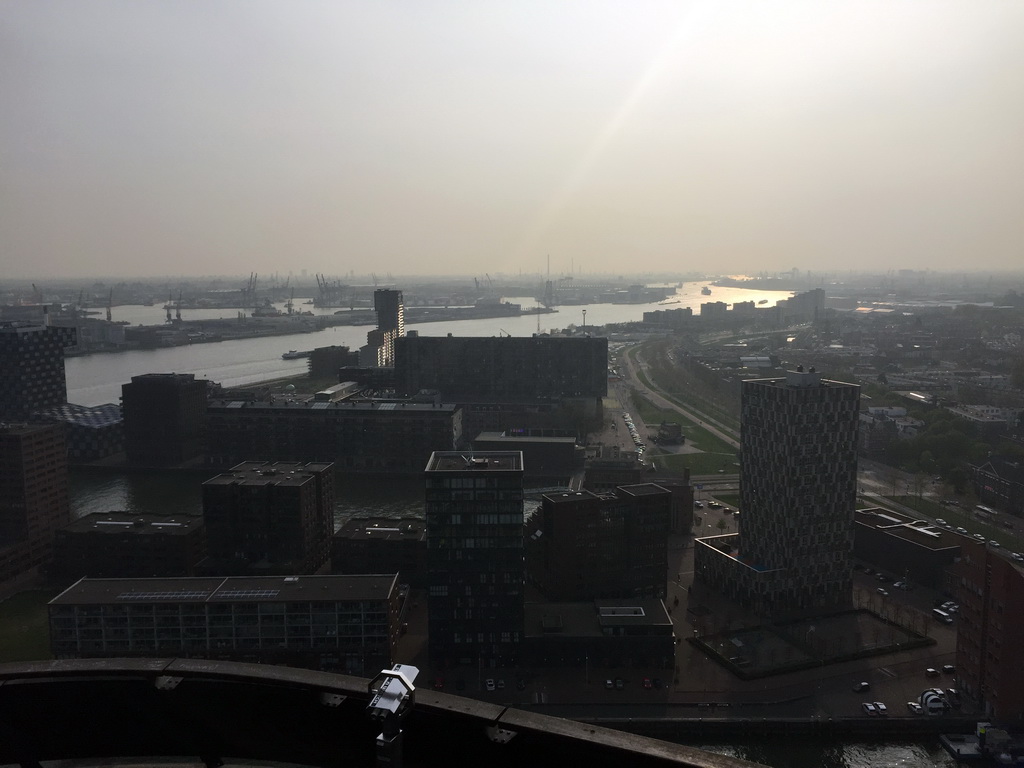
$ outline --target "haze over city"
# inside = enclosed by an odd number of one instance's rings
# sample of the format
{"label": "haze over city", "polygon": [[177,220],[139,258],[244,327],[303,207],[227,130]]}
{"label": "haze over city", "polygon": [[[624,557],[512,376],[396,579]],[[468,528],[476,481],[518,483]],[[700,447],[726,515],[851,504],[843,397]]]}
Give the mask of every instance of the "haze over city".
{"label": "haze over city", "polygon": [[307,269],[311,272],[386,271],[403,274],[543,272],[550,254],[552,270],[597,272],[706,270],[755,273],[767,269],[1011,269],[1021,264],[1024,157],[1023,47],[1019,43],[1024,7],[1016,3],[919,2],[826,4],[814,2],[455,3],[251,2],[61,2],[57,0],[0,0],[0,190],[2,271],[11,278],[105,275],[229,274]]}

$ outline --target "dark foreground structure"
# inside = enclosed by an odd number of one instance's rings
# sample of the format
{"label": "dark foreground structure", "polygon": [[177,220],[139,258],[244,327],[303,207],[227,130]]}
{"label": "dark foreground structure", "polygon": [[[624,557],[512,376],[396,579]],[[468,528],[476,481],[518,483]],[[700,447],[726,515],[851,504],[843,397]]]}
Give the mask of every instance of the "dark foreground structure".
{"label": "dark foreground structure", "polygon": [[[45,760],[137,759],[148,764],[182,759],[201,760],[209,766],[254,761],[335,767],[376,765],[375,744],[380,728],[365,712],[370,699],[367,679],[280,667],[179,659],[109,660],[35,662],[0,665],[0,763],[35,767]],[[404,725],[404,765],[409,766],[465,766],[586,765],[590,768],[609,766],[686,766],[694,768],[742,768],[753,763],[631,734],[417,688],[413,708]]]}

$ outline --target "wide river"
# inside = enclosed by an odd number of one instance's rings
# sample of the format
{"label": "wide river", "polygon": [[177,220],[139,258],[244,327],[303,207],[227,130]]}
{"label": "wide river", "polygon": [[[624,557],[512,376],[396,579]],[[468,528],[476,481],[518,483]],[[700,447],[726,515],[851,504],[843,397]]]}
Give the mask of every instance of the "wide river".
{"label": "wide river", "polygon": [[[89,405],[119,402],[122,384],[129,382],[132,376],[148,373],[189,373],[229,386],[240,386],[264,380],[304,373],[307,360],[281,360],[282,352],[339,344],[355,349],[365,344],[368,326],[340,326],[312,333],[67,358],[66,369],[69,402]],[[739,743],[726,746],[701,745],[708,749],[783,768],[950,768],[956,764],[936,743],[845,743],[801,738],[798,743],[781,739],[771,742]],[[201,483],[209,477],[209,472],[123,475],[77,471],[72,474],[73,517],[113,510],[164,513],[202,514]],[[558,312],[539,316],[541,331],[584,325],[584,314],[587,327],[641,320],[644,311],[691,307],[697,315],[701,302],[767,301],[762,306],[771,306],[791,293],[714,287],[712,297],[700,295],[703,283],[685,283],[670,300],[648,304],[597,304],[560,307]],[[394,517],[405,515],[422,516],[422,481],[417,478],[400,481],[337,476],[335,520],[338,525],[356,513]],[[499,336],[529,336],[538,331],[538,315],[407,325],[423,335]],[[165,312],[161,307],[121,306],[113,308],[113,319],[135,324],[154,325],[164,322]],[[183,320],[195,320],[237,316],[237,309],[182,310]],[[537,306],[533,298],[505,297],[526,307]],[[325,315],[334,312],[300,304],[298,308]]]}

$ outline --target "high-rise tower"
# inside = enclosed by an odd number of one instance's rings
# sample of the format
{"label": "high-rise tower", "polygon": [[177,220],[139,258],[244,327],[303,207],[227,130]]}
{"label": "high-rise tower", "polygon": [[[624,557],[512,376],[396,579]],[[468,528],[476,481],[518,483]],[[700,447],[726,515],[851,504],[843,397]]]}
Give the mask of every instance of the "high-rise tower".
{"label": "high-rise tower", "polygon": [[426,467],[426,504],[429,635],[430,658],[433,664],[457,664],[478,663],[483,666],[508,666],[515,663],[524,623],[523,476],[522,452],[433,453]]}
{"label": "high-rise tower", "polygon": [[767,615],[801,614],[845,607],[851,602],[853,517],[856,495],[859,386],[826,380],[814,371],[788,371],[785,378],[749,380],[743,383],[741,404],[741,495],[742,527],[739,535],[703,538],[696,550],[696,578]]}
{"label": "high-rise tower", "polygon": [[75,343],[76,333],[74,328],[61,328],[18,321],[0,324],[0,419],[15,421],[27,419],[34,411],[66,404],[67,396],[64,362],[64,350]]}

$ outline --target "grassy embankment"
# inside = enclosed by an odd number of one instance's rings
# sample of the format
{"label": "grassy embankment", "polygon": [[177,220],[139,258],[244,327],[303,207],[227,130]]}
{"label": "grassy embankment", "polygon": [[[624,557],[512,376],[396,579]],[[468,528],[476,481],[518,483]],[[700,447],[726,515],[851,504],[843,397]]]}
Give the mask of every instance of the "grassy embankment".
{"label": "grassy embankment", "polygon": [[57,594],[59,590],[32,590],[17,594],[0,603],[0,662],[29,661],[33,660],[50,659],[49,634],[47,604]]}

